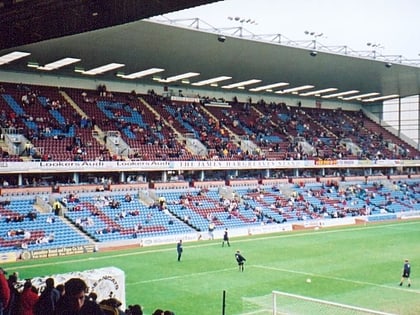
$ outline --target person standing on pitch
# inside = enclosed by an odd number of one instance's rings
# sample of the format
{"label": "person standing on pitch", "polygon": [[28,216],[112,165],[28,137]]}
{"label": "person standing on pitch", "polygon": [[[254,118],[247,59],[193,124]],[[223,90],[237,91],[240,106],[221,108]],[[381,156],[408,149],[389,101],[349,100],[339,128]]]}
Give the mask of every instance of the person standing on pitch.
{"label": "person standing on pitch", "polygon": [[213,240],[214,238],[214,236],[215,224],[212,222],[211,221],[208,227],[208,229],[209,239]]}
{"label": "person standing on pitch", "polygon": [[228,233],[228,229],[226,228],[224,232],[222,244],[222,247],[224,247],[225,241],[230,248],[229,236]]}
{"label": "person standing on pitch", "polygon": [[411,281],[410,276],[411,270],[411,266],[408,259],[405,259],[403,267],[403,271],[401,280],[399,285],[402,286],[405,280],[407,279],[408,285],[408,287],[411,287]]}
{"label": "person standing on pitch", "polygon": [[246,260],[241,254],[239,250],[237,250],[235,254],[235,258],[237,262],[239,267],[239,271],[244,271],[244,263]]}
{"label": "person standing on pitch", "polygon": [[177,242],[177,253],[178,255],[177,260],[180,261],[181,261],[181,258],[183,250],[182,240],[179,240],[178,244]]}

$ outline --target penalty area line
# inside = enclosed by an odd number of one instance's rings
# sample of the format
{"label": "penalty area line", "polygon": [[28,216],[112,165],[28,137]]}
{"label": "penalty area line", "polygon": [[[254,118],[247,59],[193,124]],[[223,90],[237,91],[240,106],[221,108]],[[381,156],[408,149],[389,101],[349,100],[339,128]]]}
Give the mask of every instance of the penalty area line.
{"label": "penalty area line", "polygon": [[288,269],[280,268],[261,265],[250,265],[247,267],[253,267],[261,269],[277,271],[288,273],[303,275],[318,278],[322,278],[331,280],[340,281],[356,284],[366,285],[374,287],[378,287],[387,289],[398,290],[403,290],[407,292],[411,292],[416,294],[420,294],[420,290],[415,290],[411,288],[409,289],[405,289],[397,285],[398,280],[395,287],[387,285],[379,284],[363,281],[357,280],[353,280],[344,278],[329,276],[318,274],[308,272],[292,270]]}

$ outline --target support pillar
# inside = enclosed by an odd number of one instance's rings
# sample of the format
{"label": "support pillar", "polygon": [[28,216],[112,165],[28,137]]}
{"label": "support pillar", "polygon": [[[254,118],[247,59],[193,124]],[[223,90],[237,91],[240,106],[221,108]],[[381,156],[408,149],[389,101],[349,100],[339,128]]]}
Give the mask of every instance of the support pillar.
{"label": "support pillar", "polygon": [[73,179],[74,183],[78,184],[80,180],[80,174],[76,172],[74,173],[73,174]]}
{"label": "support pillar", "polygon": [[125,172],[121,172],[120,175],[120,183],[124,183],[126,181],[126,177]]}

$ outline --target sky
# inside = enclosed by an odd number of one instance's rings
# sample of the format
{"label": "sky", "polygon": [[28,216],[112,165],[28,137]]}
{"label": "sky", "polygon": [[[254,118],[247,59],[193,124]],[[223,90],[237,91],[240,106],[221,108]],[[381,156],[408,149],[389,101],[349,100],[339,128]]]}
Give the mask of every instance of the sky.
{"label": "sky", "polygon": [[[420,60],[420,0],[353,0],[349,1],[341,0],[226,0],[164,15],[169,20],[178,20],[198,18],[205,22],[203,28],[206,28],[206,23],[218,29],[223,29],[223,33],[230,34],[227,29],[243,27],[245,34],[249,32],[256,35],[271,34],[280,34],[283,38],[295,41],[308,41],[316,39],[318,43],[329,47],[346,46],[355,51],[366,52],[375,50],[383,56],[397,56],[402,55],[404,59],[413,60]],[[306,31],[324,35],[315,37],[305,34]],[[255,23],[239,22],[243,19],[255,21]]]}

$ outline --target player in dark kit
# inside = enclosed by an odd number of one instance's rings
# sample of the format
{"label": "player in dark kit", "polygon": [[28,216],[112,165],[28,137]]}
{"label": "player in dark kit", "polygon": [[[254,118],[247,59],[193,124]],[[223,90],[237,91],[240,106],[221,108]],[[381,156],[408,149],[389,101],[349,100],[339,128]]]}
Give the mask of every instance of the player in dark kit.
{"label": "player in dark kit", "polygon": [[241,254],[239,250],[237,250],[235,254],[235,258],[238,264],[239,270],[243,272],[244,270],[244,263],[246,260]]}
{"label": "player in dark kit", "polygon": [[411,281],[410,276],[411,270],[411,266],[408,259],[407,258],[404,262],[402,277],[399,285],[402,286],[405,280],[406,279],[407,279],[408,285],[408,287],[411,287]]}
{"label": "player in dark kit", "polygon": [[181,259],[182,254],[183,250],[182,241],[181,239],[177,244],[177,253],[178,255],[177,260],[180,261]]}
{"label": "player in dark kit", "polygon": [[230,248],[229,236],[228,233],[228,229],[226,228],[224,232],[222,244],[222,247],[224,247],[225,241]]}

